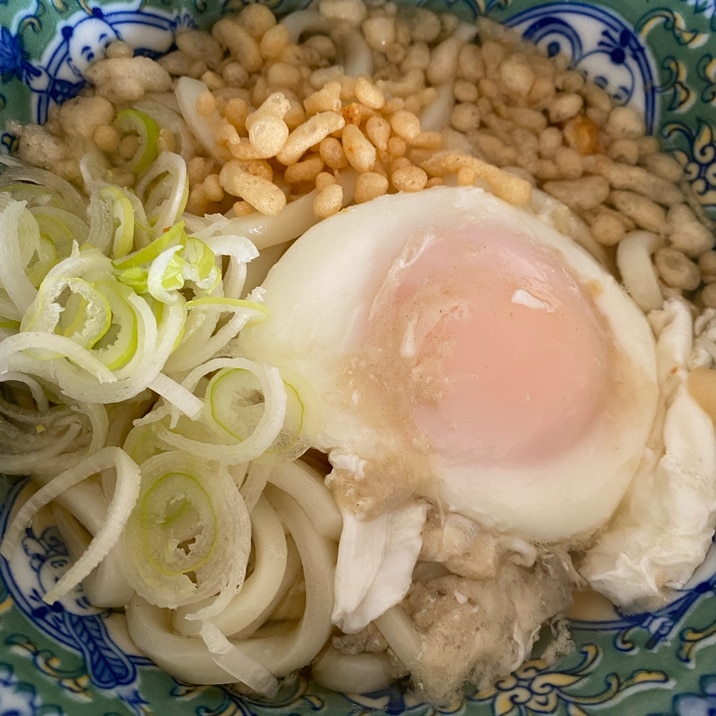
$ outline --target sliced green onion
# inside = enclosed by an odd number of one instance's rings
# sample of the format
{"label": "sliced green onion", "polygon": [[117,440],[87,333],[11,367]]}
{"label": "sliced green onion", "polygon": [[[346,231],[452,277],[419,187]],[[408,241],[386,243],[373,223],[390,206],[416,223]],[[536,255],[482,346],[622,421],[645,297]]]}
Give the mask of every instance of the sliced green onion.
{"label": "sliced green onion", "polygon": [[[251,512],[253,556],[254,566],[241,589],[222,612],[213,617],[212,621],[225,635],[232,635],[254,629],[261,624],[274,601],[281,596],[281,586],[286,573],[288,561],[288,546],[283,526],[274,509],[265,496],[261,496]],[[180,607],[175,613],[174,624],[177,631],[188,636],[196,636],[202,625],[195,620],[187,618],[189,607]]]}
{"label": "sliced green onion", "polygon": [[287,397],[286,414],[282,428],[273,444],[259,460],[266,463],[273,464],[280,462],[285,462],[296,459],[308,449],[310,442],[308,437],[311,433],[305,431],[305,425],[307,418],[307,408],[302,399],[304,394],[298,391],[295,386],[283,379]]}
{"label": "sliced green onion", "polygon": [[204,411],[204,402],[180,384],[161,373],[148,385],[152,390],[163,397],[167,401],[180,410],[190,418],[195,419]]}
{"label": "sliced green onion", "polygon": [[35,249],[34,256],[35,260],[28,263],[26,273],[30,281],[35,288],[38,288],[44,278],[51,268],[60,260],[57,255],[55,243],[44,234],[40,234],[38,244]]}
{"label": "sliced green onion", "polygon": [[64,210],[51,206],[30,207],[30,212],[37,223],[39,234],[37,244],[31,247],[29,240],[24,242],[26,246],[33,254],[26,263],[27,274],[34,286],[38,287],[45,276],[57,263],[70,255],[72,251],[73,243],[83,244],[87,239],[89,232],[89,228],[83,219]]}
{"label": "sliced green onion", "polygon": [[111,260],[89,244],[80,249],[76,243],[72,247],[71,254],[53,267],[47,274],[45,280],[64,277],[71,278],[80,277],[92,281],[95,277],[108,275],[111,270]]}
{"label": "sliced green onion", "polygon": [[[12,181],[6,180],[4,169],[0,174],[0,190],[6,197],[5,201],[11,199],[19,201],[25,201],[30,209],[37,207],[53,207],[58,209],[67,210],[61,198],[43,185],[20,181]],[[0,158],[0,165],[4,162]]]}
{"label": "sliced green onion", "polygon": [[173,246],[181,246],[185,245],[187,238],[184,228],[184,223],[180,221],[172,226],[155,239],[148,245],[126,256],[120,258],[113,261],[113,265],[116,271],[119,272],[121,281],[121,273],[129,269],[141,268],[150,264],[157,258],[167,249]]}
{"label": "sliced green onion", "polygon": [[157,413],[154,409],[149,415],[142,419],[138,420],[129,432],[122,446],[129,455],[139,464],[141,464],[161,451],[161,447],[158,443],[155,431],[152,423],[145,423],[146,417],[153,416]]}
{"label": "sliced green onion", "polygon": [[[218,371],[210,380],[206,390],[207,420],[221,434],[229,436],[241,442],[254,432],[264,410],[264,404],[260,381],[254,373],[248,370],[236,368],[228,368]],[[294,386],[284,380],[283,384],[286,396],[286,407],[283,425],[272,443],[257,460],[270,464],[294,459],[302,454],[309,447],[309,442],[304,432],[304,418],[306,411],[299,392]]]}
{"label": "sliced green onion", "polygon": [[184,286],[183,261],[175,260],[178,253],[182,250],[183,246],[172,246],[166,250],[152,262],[147,273],[147,291],[158,301],[165,304],[173,304],[181,299],[177,292]]}
{"label": "sliced green onion", "polygon": [[26,434],[19,437],[25,444],[25,450],[21,453],[17,454],[4,450],[0,452],[0,458],[3,474],[8,475],[34,475],[37,469],[51,461],[55,464],[58,456],[68,450],[82,433],[82,426],[78,423],[73,425],[69,425],[65,431],[56,436],[48,435],[48,439],[44,440],[42,445],[38,446],[30,445]]}
{"label": "sliced green onion", "polygon": [[137,324],[137,339],[138,349],[126,364],[116,369],[114,373],[115,381],[109,385],[102,385],[95,381],[91,382],[75,371],[68,370],[58,375],[64,382],[62,387],[69,395],[73,395],[72,390],[80,392],[81,399],[103,403],[114,403],[134,397],[146,389],[161,371],[175,343],[184,320],[185,310],[181,304],[168,307],[163,313],[162,321],[158,324],[150,307],[143,299],[130,292],[127,296],[127,302],[135,313]]}
{"label": "sliced green onion", "polygon": [[26,313],[21,324],[21,331],[44,331],[50,333],[54,332],[71,338],[80,345],[89,349],[106,334],[112,323],[112,314],[109,302],[103,293],[92,284],[80,278],[63,278],[48,277],[41,285],[35,300]]}
{"label": "sliced green onion", "polygon": [[144,204],[149,222],[154,228],[156,234],[160,234],[176,224],[185,208],[188,197],[189,185],[186,164],[180,156],[170,152],[163,152],[141,176],[137,185],[137,194]]}
{"label": "sliced green onion", "polygon": [[79,161],[79,166],[81,178],[86,192],[93,195],[100,189],[108,184],[107,178],[111,168],[108,160],[104,154],[97,148],[93,146],[87,151],[84,154]]}
{"label": "sliced green onion", "polygon": [[109,253],[113,240],[115,230],[115,226],[112,214],[111,200],[100,197],[99,193],[93,193],[90,198],[88,209],[88,215],[90,226],[89,230],[91,238],[91,244],[105,255]]}
{"label": "sliced green onion", "polygon": [[108,330],[94,347],[94,351],[98,358],[112,370],[116,370],[127,365],[139,348],[139,335],[137,314],[130,300],[132,293],[130,289],[117,281],[108,278],[99,280],[95,285],[103,294],[111,309],[111,324]]}
{"label": "sliced green onion", "polygon": [[247,263],[257,258],[259,254],[258,250],[250,240],[243,236],[222,234],[205,237],[199,236],[213,252],[217,256],[227,256],[231,260],[223,278],[224,294],[228,296],[239,297],[242,293],[247,271]]}
{"label": "sliced green onion", "polygon": [[81,463],[61,473],[35,493],[20,509],[8,529],[0,548],[0,553],[8,560],[19,546],[23,531],[34,514],[68,489],[104,469],[115,468],[117,475],[116,488],[103,522],[86,551],[44,596],[43,600],[50,605],[72,589],[98,565],[120,536],[139,494],[140,482],[139,468],[124,451],[116,447],[106,447],[89,457]]}
{"label": "sliced green onion", "polygon": [[216,255],[206,243],[194,237],[189,237],[182,259],[187,263],[184,269],[185,280],[191,282],[204,293],[210,293],[219,286],[222,278]]}
{"label": "sliced green onion", "polygon": [[263,401],[261,406],[246,406],[248,411],[245,415],[244,426],[248,429],[249,422],[255,419],[254,430],[242,440],[238,440],[235,433],[224,431],[219,424],[214,421],[211,414],[213,409],[209,398],[205,399],[204,417],[211,427],[213,422],[218,429],[217,435],[224,437],[228,442],[221,444],[210,443],[190,438],[173,432],[160,423],[157,424],[157,434],[161,440],[172,447],[185,450],[206,458],[223,460],[230,463],[246,462],[262,455],[273,443],[282,428],[286,406],[286,394],[280,374],[276,368],[260,365],[244,359],[236,358],[217,358],[202,364],[188,374],[182,383],[186,388],[193,391],[206,374],[226,368],[235,368],[253,373],[258,379]]}
{"label": "sliced green onion", "polygon": [[[71,339],[60,335],[34,331],[24,331],[0,341],[0,374],[8,370],[18,369],[22,372],[22,368],[31,366],[38,369],[25,371],[31,374],[53,377],[58,380],[61,388],[65,389],[70,387],[62,384],[60,372],[56,370],[58,360],[65,359],[74,363],[101,383],[110,383],[117,380],[115,375],[89,351]],[[44,371],[36,365],[39,361],[23,356],[27,352],[35,356],[42,352],[53,357],[44,362],[51,365]],[[76,399],[83,400],[82,393]]]}
{"label": "sliced green onion", "polygon": [[264,411],[263,397],[260,382],[253,372],[238,368],[227,368],[219,371],[210,381],[206,391],[206,399],[209,407],[211,423],[230,437],[240,441],[245,440],[255,429]]}
{"label": "sliced green onion", "polygon": [[133,172],[138,174],[146,170],[156,158],[158,153],[158,143],[160,128],[156,121],[143,112],[130,108],[122,110],[118,113],[113,125],[123,135],[135,135],[138,139],[137,150],[130,159],[123,163],[126,168]]}
{"label": "sliced green onion", "polygon": [[213,292],[221,283],[221,272],[217,264],[217,257],[205,243],[186,235],[183,222],[179,222],[147,246],[123,258],[112,262],[119,279],[140,293],[148,292],[161,303],[174,303],[181,299],[177,292],[190,283],[204,293]]}
{"label": "sliced green onion", "polygon": [[25,182],[29,182],[42,188],[45,195],[50,194],[57,198],[57,206],[79,216],[83,216],[86,209],[86,201],[78,191],[69,182],[52,172],[27,165],[8,155],[0,155],[0,164],[4,164],[6,168],[0,175],[0,186],[12,185],[16,182],[23,182],[22,186],[27,187],[25,191],[32,191]]}
{"label": "sliced green onion", "polygon": [[36,296],[36,290],[26,273],[26,262],[22,256],[23,248],[38,246],[39,240],[39,228],[32,214],[26,209],[26,202],[10,201],[0,213],[0,269],[0,283],[9,297],[21,312],[26,311]]}
{"label": "sliced green onion", "polygon": [[183,76],[176,81],[174,91],[182,114],[193,135],[197,138],[207,152],[212,156],[216,149],[216,139],[214,127],[220,118],[216,110],[210,119],[200,114],[197,110],[197,101],[199,96],[208,89],[207,85],[201,80]]}
{"label": "sliced green onion", "polygon": [[111,254],[114,259],[119,259],[127,255],[132,251],[134,244],[134,230],[135,226],[134,213],[134,208],[128,191],[112,185],[101,188],[98,196],[110,205],[110,213],[114,227],[113,238],[111,248]]}
{"label": "sliced green onion", "polygon": [[228,472],[217,464],[208,462],[188,453],[173,451],[151,457],[141,465],[142,487],[139,500],[130,518],[123,536],[123,557],[129,581],[138,593],[150,603],[171,608],[192,603],[217,594],[233,596],[243,583],[250,551],[250,519],[237,488]]}
{"label": "sliced green onion", "polygon": [[234,298],[226,296],[220,296],[218,297],[205,297],[189,300],[186,304],[187,309],[192,310],[212,312],[220,312],[245,313],[249,322],[259,322],[265,320],[269,317],[269,312],[265,305],[256,301],[245,299]]}
{"label": "sliced green onion", "polygon": [[[180,342],[167,364],[167,371],[172,372],[191,370],[198,364],[210,359],[227,345],[239,332],[244,326],[254,322],[265,320],[268,316],[268,311],[262,304],[248,300],[222,297],[204,297],[187,301],[186,306],[188,313],[184,331]],[[233,314],[226,323],[220,324],[220,319],[226,313]]]}
{"label": "sliced green onion", "polygon": [[2,316],[2,306],[0,306],[0,334],[3,338],[18,332],[20,328],[20,321],[5,317]]}
{"label": "sliced green onion", "polygon": [[56,248],[56,252],[59,258],[64,258],[70,254],[73,243],[82,245],[90,239],[89,227],[84,214],[79,216],[63,209],[44,205],[35,207],[29,206],[30,211],[37,221],[41,234],[52,241]]}
{"label": "sliced green onion", "polygon": [[40,383],[31,377],[21,373],[8,372],[0,375],[0,382],[14,382],[22,384],[27,390],[37,412],[45,412],[50,410],[50,403],[44,390]]}

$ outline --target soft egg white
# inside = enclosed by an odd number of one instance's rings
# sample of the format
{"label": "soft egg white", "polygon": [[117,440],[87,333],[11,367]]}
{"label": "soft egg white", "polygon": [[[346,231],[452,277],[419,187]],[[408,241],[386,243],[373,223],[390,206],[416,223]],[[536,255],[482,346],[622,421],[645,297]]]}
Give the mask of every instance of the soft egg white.
{"label": "soft egg white", "polygon": [[610,518],[635,474],[654,420],[658,399],[653,335],[645,318],[609,272],[546,219],[503,202],[481,188],[438,188],[414,194],[390,195],[344,211],[307,231],[273,267],[263,285],[270,320],[244,328],[239,342],[243,354],[297,373],[311,388],[321,421],[310,442],[328,454],[336,469],[338,502],[359,515],[376,516],[412,496],[421,496],[471,518],[487,528],[542,542],[577,539],[594,532]]}

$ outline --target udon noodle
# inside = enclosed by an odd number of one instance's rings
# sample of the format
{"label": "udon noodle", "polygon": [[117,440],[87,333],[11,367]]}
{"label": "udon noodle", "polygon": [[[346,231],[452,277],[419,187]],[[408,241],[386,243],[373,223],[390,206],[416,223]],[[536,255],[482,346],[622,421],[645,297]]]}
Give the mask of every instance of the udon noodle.
{"label": "udon noodle", "polygon": [[[92,87],[52,113],[46,126],[16,127],[19,158],[3,157],[0,200],[0,463],[5,474],[30,476],[37,487],[6,533],[1,553],[8,559],[21,542],[23,529],[36,511],[50,503],[76,562],[44,598],[53,603],[81,583],[93,605],[125,608],[130,636],[161,668],[190,683],[231,684],[266,695],[276,694],[281,680],[310,664],[314,678],[335,690],[375,691],[407,675],[426,699],[445,703],[467,682],[478,686],[508,672],[528,657],[538,626],[566,610],[577,577],[567,548],[514,542],[506,546],[488,536],[464,538],[508,563],[497,578],[460,562],[460,550],[441,556],[437,543],[475,527],[429,515],[421,548],[429,553],[428,530],[432,530],[433,554],[418,561],[413,590],[355,635],[339,634],[334,622],[334,585],[343,518],[325,478],[332,468],[307,438],[315,407],[300,377],[241,356],[235,341],[243,327],[267,318],[260,281],[288,244],[323,218],[386,193],[429,190],[436,185],[479,185],[550,220],[617,275],[643,312],[661,308],[666,298],[685,297],[703,316],[700,329],[705,336],[716,300],[708,267],[716,265],[712,231],[675,160],[663,153],[636,111],[614,106],[608,94],[558,58],[547,59],[506,30],[487,23],[475,25],[422,9],[407,15],[391,4],[369,7],[354,1],[328,0],[280,20],[257,4],[217,23],[211,34],[191,30],[177,37],[178,49],[157,62],[136,56],[119,41],[87,72]],[[500,626],[465,664],[458,659],[459,642],[426,649],[429,627],[417,623],[434,577],[442,580],[440,599],[486,581],[496,593],[509,589],[520,606],[501,605]],[[569,649],[569,636],[558,619],[553,657]],[[712,389],[694,372],[693,393],[704,406]],[[711,365],[707,339],[700,342],[703,369]]]}

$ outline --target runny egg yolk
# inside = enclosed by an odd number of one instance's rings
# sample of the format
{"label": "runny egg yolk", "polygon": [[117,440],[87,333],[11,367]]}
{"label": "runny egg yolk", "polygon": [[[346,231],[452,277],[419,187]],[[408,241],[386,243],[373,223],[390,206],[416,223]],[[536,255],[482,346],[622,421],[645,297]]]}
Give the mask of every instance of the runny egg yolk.
{"label": "runny egg yolk", "polygon": [[604,327],[586,289],[567,270],[553,252],[502,226],[489,225],[478,228],[464,227],[445,236],[432,229],[412,238],[408,250],[396,261],[376,299],[372,314],[382,319],[370,322],[367,349],[400,356],[402,376],[396,376],[417,428],[447,464],[512,467],[546,461],[569,450],[590,427],[599,414],[609,381],[609,344]]}

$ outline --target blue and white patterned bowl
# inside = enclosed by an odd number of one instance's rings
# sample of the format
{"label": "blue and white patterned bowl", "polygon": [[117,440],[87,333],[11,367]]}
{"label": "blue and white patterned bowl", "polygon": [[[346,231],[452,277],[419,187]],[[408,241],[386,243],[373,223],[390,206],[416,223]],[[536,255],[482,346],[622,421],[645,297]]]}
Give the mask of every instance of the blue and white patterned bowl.
{"label": "blue and white patterned bowl", "polygon": [[[460,713],[469,716],[530,716],[534,714],[668,716],[705,716],[716,712],[716,549],[673,604],[655,614],[621,615],[602,604],[585,605],[573,623],[577,652],[550,667],[536,659],[488,690],[438,712],[412,700],[398,689],[364,696],[329,694],[300,676],[270,703],[237,696],[224,688],[183,685],[159,670],[131,646],[120,614],[91,607],[81,592],[49,608],[40,596],[67,564],[67,553],[54,525],[39,523],[24,539],[24,553],[11,563],[0,562],[0,715],[66,716],[133,714],[200,714],[208,716],[299,714],[411,714]],[[707,212],[716,219],[716,3],[712,0],[600,0],[590,3],[529,0],[420,0],[419,4],[438,10],[447,9],[469,20],[482,14],[510,25],[551,53],[565,52],[581,70],[607,89],[617,100],[643,109],[648,125],[681,162]],[[132,0],[122,3],[85,0],[0,0],[0,137],[5,150],[13,148],[12,122],[43,122],[52,103],[71,97],[83,86],[83,70],[115,38],[126,40],[149,55],[168,51],[178,28],[189,26],[207,27],[223,13],[242,6],[234,0]],[[0,477],[0,531],[5,529],[11,507],[24,488],[23,482]],[[270,6],[283,13],[300,6],[301,1],[279,0]]]}

